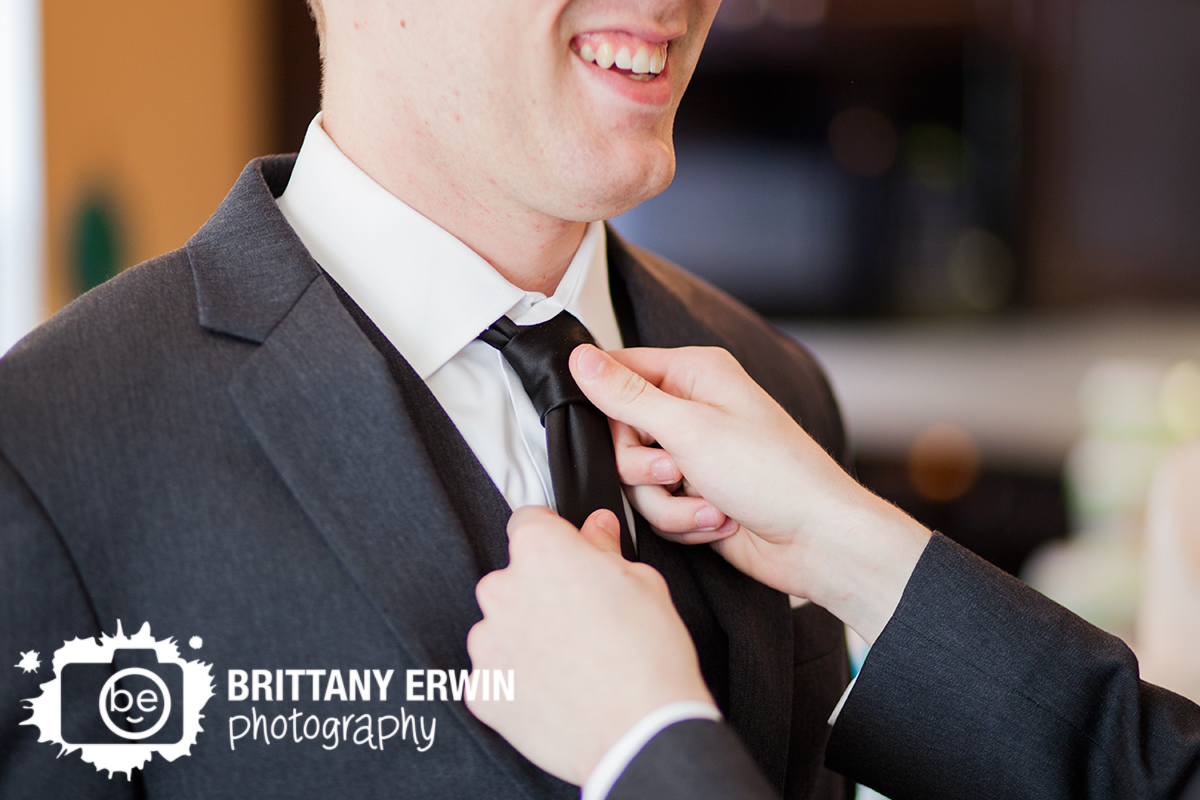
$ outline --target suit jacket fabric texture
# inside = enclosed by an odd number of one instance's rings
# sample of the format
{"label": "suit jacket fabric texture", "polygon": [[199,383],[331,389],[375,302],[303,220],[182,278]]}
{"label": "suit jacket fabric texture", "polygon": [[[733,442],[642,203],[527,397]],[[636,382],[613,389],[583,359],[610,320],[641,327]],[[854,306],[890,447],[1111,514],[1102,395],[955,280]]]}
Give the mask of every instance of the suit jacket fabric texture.
{"label": "suit jacket fabric texture", "polygon": [[[11,653],[35,648],[47,658],[66,640],[150,623],[154,635],[203,638],[203,649],[184,655],[214,663],[215,695],[205,707],[204,731],[189,756],[169,763],[156,756],[131,781],[99,775],[76,755],[60,757],[30,726],[17,726],[44,676],[8,677],[0,689],[0,794],[6,797],[271,797],[341,796],[538,798],[574,796],[577,790],[536,769],[455,702],[403,702],[405,669],[468,670],[465,635],[480,615],[472,592],[481,573],[506,563],[505,503],[431,394],[345,306],[274,205],[290,174],[292,156],[253,161],[208,224],[183,249],[134,268],[72,304],[13,349],[0,364],[0,512],[6,544],[0,593],[0,639]],[[791,797],[839,797],[841,782],[820,768],[826,717],[843,689],[846,665],[840,623],[817,608],[791,613],[785,597],[739,575],[709,550],[672,546],[641,530],[642,558],[662,570],[699,649],[704,672],[732,725],[772,783]],[[615,302],[628,344],[725,346],[829,450],[840,455],[845,443],[835,405],[820,370],[803,350],[726,296],[612,235],[609,256]],[[436,742],[425,753],[393,739],[385,749],[244,737],[232,748],[225,726],[232,715],[399,713],[397,706],[437,721]],[[227,669],[396,669],[388,704],[227,699]],[[95,707],[63,708],[80,726],[97,725]]]}
{"label": "suit jacket fabric texture", "polygon": [[[896,800],[989,800],[1200,800],[1200,707],[1164,689],[1140,682],[1135,657],[1119,639],[1104,633],[940,535],[935,535],[918,563],[895,614],[871,650],[829,740],[826,764]],[[733,734],[717,723],[698,721],[665,729],[637,756],[612,790],[610,800],[769,800],[777,796],[745,753],[730,743]]]}
{"label": "suit jacket fabric texture", "polygon": [[610,791],[607,800],[778,800],[779,795],[767,781],[728,725],[708,720],[689,720],[666,728],[653,738],[630,763]]}
{"label": "suit jacket fabric texture", "polygon": [[893,617],[873,647],[832,732],[826,764],[895,799],[923,798],[1139,800],[1198,796],[1200,760],[1200,707],[1172,692],[1140,681],[1136,657],[1122,641],[1096,628],[938,534],[928,545]]}

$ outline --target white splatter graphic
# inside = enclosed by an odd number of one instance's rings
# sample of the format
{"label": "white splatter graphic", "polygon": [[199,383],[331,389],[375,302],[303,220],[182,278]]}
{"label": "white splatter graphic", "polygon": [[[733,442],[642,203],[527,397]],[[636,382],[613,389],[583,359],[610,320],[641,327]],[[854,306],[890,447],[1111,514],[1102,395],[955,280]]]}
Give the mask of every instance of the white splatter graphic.
{"label": "white splatter graphic", "polygon": [[[82,760],[96,765],[97,771],[108,770],[110,780],[115,772],[124,772],[129,780],[134,768],[143,768],[155,752],[169,762],[189,754],[201,729],[202,709],[214,693],[210,664],[183,660],[173,639],[158,641],[151,636],[148,621],[134,636],[126,636],[118,620],[117,635],[112,637],[102,633],[100,639],[76,639],[66,642],[53,655],[54,680],[41,684],[42,695],[25,700],[32,713],[21,725],[36,725],[40,731],[39,742],[52,742],[61,746],[60,755],[80,749]],[[159,663],[177,664],[183,671],[183,697],[175,700],[182,715],[182,739],[176,743],[144,744],[134,741],[100,744],[71,744],[64,741],[62,733],[61,692],[61,671],[66,664],[110,664],[117,649],[133,648],[156,651]],[[170,713],[171,702],[163,685],[165,706],[161,716],[164,722]],[[123,734],[123,738],[132,739],[131,735]]]}
{"label": "white splatter graphic", "polygon": [[193,649],[198,649],[202,648],[203,644],[203,639],[199,636],[192,636],[189,641],[189,647]]}
{"label": "white splatter graphic", "polygon": [[21,659],[14,667],[24,670],[22,673],[37,672],[41,664],[39,657],[40,653],[36,651],[21,652]]}

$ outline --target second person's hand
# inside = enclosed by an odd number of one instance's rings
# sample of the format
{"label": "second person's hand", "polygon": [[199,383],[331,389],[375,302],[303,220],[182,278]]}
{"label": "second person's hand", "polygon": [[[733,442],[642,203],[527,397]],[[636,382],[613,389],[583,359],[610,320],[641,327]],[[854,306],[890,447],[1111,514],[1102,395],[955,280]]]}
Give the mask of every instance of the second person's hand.
{"label": "second person's hand", "polygon": [[[892,614],[930,533],[911,518],[857,484],[742,368],[728,352],[716,348],[628,349],[608,354],[585,344],[571,354],[571,371],[582,390],[613,422],[618,464],[632,504],[667,538],[686,543],[709,543],[738,569],[781,591],[810,599],[839,616],[868,641],[873,641]],[[722,524],[708,504],[730,518]]]}

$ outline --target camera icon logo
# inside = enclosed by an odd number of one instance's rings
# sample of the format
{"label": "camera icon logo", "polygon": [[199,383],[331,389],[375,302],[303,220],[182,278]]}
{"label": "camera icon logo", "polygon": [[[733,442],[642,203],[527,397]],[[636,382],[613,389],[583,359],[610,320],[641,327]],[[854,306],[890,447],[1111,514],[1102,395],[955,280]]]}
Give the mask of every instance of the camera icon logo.
{"label": "camera icon logo", "polygon": [[[154,649],[115,648],[108,663],[65,663],[59,672],[62,719],[62,739],[69,744],[121,744],[127,742],[178,743],[183,735],[178,698],[182,697],[184,677],[180,664],[160,661]],[[89,706],[97,709],[99,715],[79,712]]]}
{"label": "camera icon logo", "polygon": [[169,761],[190,753],[201,727],[201,709],[213,695],[211,665],[182,659],[173,639],[158,641],[151,636],[148,622],[136,635],[126,637],[119,621],[117,635],[67,641],[53,656],[55,679],[42,685],[42,696],[25,701],[34,713],[20,724],[37,725],[44,739],[58,744],[67,752],[79,750],[83,759],[112,774],[119,771],[132,778],[132,769],[143,767],[155,752]]}

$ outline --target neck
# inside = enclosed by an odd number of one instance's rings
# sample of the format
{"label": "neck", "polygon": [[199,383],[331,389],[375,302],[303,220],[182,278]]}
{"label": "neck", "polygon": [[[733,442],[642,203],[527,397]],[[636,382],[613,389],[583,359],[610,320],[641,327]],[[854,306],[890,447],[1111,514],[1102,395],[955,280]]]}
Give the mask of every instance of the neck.
{"label": "neck", "polygon": [[577,251],[588,223],[555,218],[506,199],[493,182],[442,162],[421,147],[422,137],[373,132],[370,117],[356,115],[353,109],[326,105],[322,123],[326,132],[348,158],[385,189],[460,240],[488,262],[504,278],[522,290],[553,294]]}

